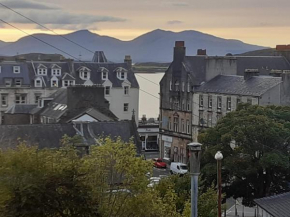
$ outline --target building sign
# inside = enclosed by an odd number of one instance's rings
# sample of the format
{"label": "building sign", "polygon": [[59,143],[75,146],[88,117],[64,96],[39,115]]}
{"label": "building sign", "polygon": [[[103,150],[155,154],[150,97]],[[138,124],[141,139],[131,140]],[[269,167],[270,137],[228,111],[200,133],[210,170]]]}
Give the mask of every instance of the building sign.
{"label": "building sign", "polygon": [[173,140],[172,137],[167,136],[163,135],[162,136],[162,140],[168,142],[172,143]]}

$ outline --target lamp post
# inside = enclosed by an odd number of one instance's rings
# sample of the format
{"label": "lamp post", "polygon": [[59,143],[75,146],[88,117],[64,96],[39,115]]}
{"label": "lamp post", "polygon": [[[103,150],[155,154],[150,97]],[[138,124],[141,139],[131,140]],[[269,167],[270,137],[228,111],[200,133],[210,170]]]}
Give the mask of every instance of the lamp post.
{"label": "lamp post", "polygon": [[201,148],[202,144],[194,142],[187,145],[188,148],[190,153],[190,165],[191,185],[191,217],[198,217],[198,210],[197,206],[198,196],[198,177],[200,173],[200,166]]}
{"label": "lamp post", "polygon": [[222,191],[221,186],[221,161],[223,158],[223,156],[221,152],[219,151],[215,154],[215,158],[217,161],[217,172],[218,188],[218,217],[221,217],[221,189]]}

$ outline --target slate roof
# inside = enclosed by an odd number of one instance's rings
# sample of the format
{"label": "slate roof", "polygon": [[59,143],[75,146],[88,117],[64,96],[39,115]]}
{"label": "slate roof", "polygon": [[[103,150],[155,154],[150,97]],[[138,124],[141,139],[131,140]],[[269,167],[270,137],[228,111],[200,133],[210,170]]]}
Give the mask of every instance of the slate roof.
{"label": "slate roof", "polygon": [[[101,112],[98,109],[94,108],[91,108],[87,109],[82,112],[77,114],[77,116],[75,116],[68,121],[70,121],[78,118],[86,114],[99,121],[112,121],[117,120],[117,117],[114,118]],[[115,116],[114,113],[113,115]]]}
{"label": "slate roof", "polygon": [[74,67],[76,70],[74,75],[73,75],[76,79],[76,84],[83,84],[86,82],[80,78],[78,69],[82,67],[86,67],[91,70],[90,80],[95,84],[103,84],[104,82],[105,81],[101,79],[102,74],[99,69],[100,67],[104,67],[105,68],[109,71],[108,75],[108,79],[112,82],[112,86],[115,87],[122,87],[123,80],[118,79],[115,70],[119,67],[121,67],[127,70],[128,70],[128,71],[127,76],[127,80],[131,83],[131,87],[134,88],[139,88],[139,85],[136,78],[134,74],[130,69],[129,71],[128,69],[128,65],[125,63],[103,63],[83,62],[76,62],[74,63]]}
{"label": "slate roof", "polygon": [[[101,136],[111,136],[112,138],[121,137],[122,141],[128,142],[132,136],[136,145],[137,151],[140,155],[142,147],[138,134],[137,129],[134,121],[119,121],[117,122],[97,122],[91,123],[63,124],[51,124],[29,125],[0,125],[0,149],[4,150],[10,148],[15,148],[19,143],[19,138],[21,142],[24,140],[30,146],[35,145],[42,149],[43,148],[60,148],[60,141],[65,134],[71,137],[77,135],[81,135],[85,144],[90,145],[96,144],[96,140]],[[83,130],[83,135],[80,134],[82,128]]]}
{"label": "slate roof", "polygon": [[219,75],[195,89],[195,92],[211,93],[228,94],[234,95],[255,96],[260,96],[270,89],[274,87],[282,82],[282,78],[278,77],[264,76],[254,76],[248,79],[249,80],[244,80],[244,76],[226,75]]}
{"label": "slate roof", "polygon": [[259,206],[274,217],[289,217],[290,215],[290,192],[286,193],[273,196],[263,198],[254,200],[257,205]]}
{"label": "slate roof", "polygon": [[206,56],[186,56],[183,61],[183,63],[184,67],[187,72],[190,72],[190,78],[193,83],[193,85],[198,85],[206,79]]}
{"label": "slate roof", "polygon": [[[12,79],[18,78],[22,78],[22,85],[30,85],[29,69],[26,63],[24,62],[1,62],[0,64],[1,68],[0,79],[0,85],[5,85],[5,78],[14,78]],[[13,73],[13,66],[20,66],[20,73]],[[14,81],[13,83],[12,81],[12,87],[13,85]]]}
{"label": "slate roof", "polygon": [[104,63],[108,62],[108,61],[103,51],[96,51],[94,54],[92,61],[93,62],[100,63]]}
{"label": "slate roof", "polygon": [[37,107],[36,103],[35,105],[29,104],[14,104],[13,106],[6,110],[8,111],[4,112],[7,114],[31,114],[31,112]]}
{"label": "slate roof", "polygon": [[290,64],[285,57],[281,56],[239,56],[235,57],[237,60],[237,75],[243,75],[246,69],[258,69],[260,74],[263,75],[269,75],[272,69],[273,70],[290,70]]}

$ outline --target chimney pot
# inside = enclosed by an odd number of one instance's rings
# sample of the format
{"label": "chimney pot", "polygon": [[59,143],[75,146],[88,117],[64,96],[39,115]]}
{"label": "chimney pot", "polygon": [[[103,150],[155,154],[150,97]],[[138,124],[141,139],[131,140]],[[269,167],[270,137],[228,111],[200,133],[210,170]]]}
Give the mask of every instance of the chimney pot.
{"label": "chimney pot", "polygon": [[257,69],[245,69],[244,74],[244,80],[247,80],[254,76],[259,76],[259,70]]}
{"label": "chimney pot", "polygon": [[175,43],[175,47],[184,47],[185,43],[184,41],[176,41]]}

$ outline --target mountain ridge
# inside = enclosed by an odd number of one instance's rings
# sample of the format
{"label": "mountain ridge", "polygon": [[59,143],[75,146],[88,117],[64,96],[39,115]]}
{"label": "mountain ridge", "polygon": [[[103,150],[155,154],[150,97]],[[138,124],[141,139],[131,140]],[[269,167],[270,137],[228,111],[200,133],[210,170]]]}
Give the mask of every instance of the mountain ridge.
{"label": "mountain ridge", "polygon": [[[93,52],[99,50],[103,50],[108,59],[112,61],[123,61],[125,55],[131,55],[134,62],[168,62],[172,61],[172,54],[175,41],[185,41],[185,45],[187,49],[187,55],[195,55],[197,49],[207,49],[207,53],[210,55],[224,55],[228,53],[243,53],[254,50],[265,49],[266,47],[248,44],[236,39],[225,39],[212,35],[193,30],[188,30],[176,32],[157,29],[139,36],[129,41],[124,41],[113,37],[100,35],[89,31],[90,30],[81,30],[63,35],[63,36],[92,51],[91,53],[85,50],[57,35],[40,33],[32,35],[70,54],[75,58],[80,58],[83,60],[89,60],[93,57]],[[68,56],[29,36],[26,36],[14,42],[5,43],[0,41],[0,55],[13,55],[25,53],[58,53]]]}

